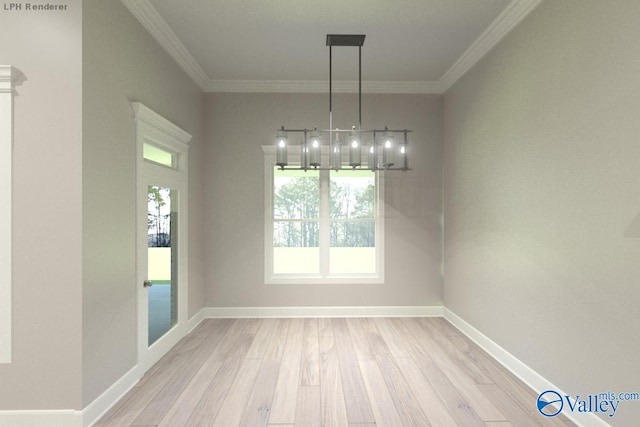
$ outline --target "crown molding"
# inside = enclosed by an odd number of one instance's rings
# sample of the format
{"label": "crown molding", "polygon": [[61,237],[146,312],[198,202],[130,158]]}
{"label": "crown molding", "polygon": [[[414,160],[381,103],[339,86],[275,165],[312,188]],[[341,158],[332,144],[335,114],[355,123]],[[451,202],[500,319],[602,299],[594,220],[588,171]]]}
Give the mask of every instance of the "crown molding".
{"label": "crown molding", "polygon": [[[266,93],[276,92],[293,93],[326,93],[328,88],[327,81],[251,80],[218,80],[210,79],[204,70],[178,38],[154,7],[149,0],[120,0],[155,39],[204,92],[243,92]],[[438,81],[362,81],[362,89],[363,93],[396,94],[442,94],[447,90],[472,67],[508,33],[524,19],[543,0],[513,0],[491,24],[457,60]],[[335,81],[332,90],[337,93],[358,93],[357,81]]]}
{"label": "crown molding", "polygon": [[515,27],[534,9],[543,1],[541,0],[513,0],[491,24],[457,60],[441,78],[438,83],[443,93],[447,90],[470,69],[488,52],[507,34]]}
{"label": "crown molding", "polygon": [[0,65],[0,93],[14,93],[14,95],[18,95],[15,91],[15,87],[23,84],[27,77],[18,69],[14,67],[7,65]]}
{"label": "crown molding", "polygon": [[203,91],[206,91],[210,79],[200,65],[182,43],[150,2],[149,0],[120,0],[124,5],[152,36],[166,51]]}
{"label": "crown molding", "polygon": [[[264,93],[328,93],[328,81],[324,80],[303,81],[279,80],[211,80],[206,92],[241,92]],[[443,93],[438,82],[420,81],[362,81],[362,93],[387,94],[416,94],[438,94]],[[358,81],[334,81],[332,88],[333,93],[358,93]]]}

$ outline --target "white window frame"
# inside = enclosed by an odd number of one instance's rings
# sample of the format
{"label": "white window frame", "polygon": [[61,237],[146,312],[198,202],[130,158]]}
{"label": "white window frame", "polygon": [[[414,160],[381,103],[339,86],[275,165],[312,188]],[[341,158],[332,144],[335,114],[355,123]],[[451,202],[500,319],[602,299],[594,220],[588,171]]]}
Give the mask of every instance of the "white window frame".
{"label": "white window frame", "polygon": [[0,194],[1,198],[0,207],[0,364],[7,364],[12,362],[12,164],[13,142],[13,99],[17,94],[14,87],[22,84],[26,79],[22,72],[9,65],[0,65]]}
{"label": "white window frame", "polygon": [[[329,248],[328,233],[320,233],[320,274],[274,274],[273,227],[274,171],[276,160],[276,151],[274,145],[263,145],[264,161],[265,216],[264,235],[264,280],[266,285],[291,284],[384,284],[384,171],[375,171],[375,189],[376,193],[375,210],[376,273],[328,274],[329,266]],[[329,171],[320,171],[320,192],[323,193],[320,200],[328,200],[329,196],[328,179],[331,173],[338,174],[341,172]],[[300,146],[288,146],[288,163],[293,166],[300,163]],[[327,210],[321,207],[321,216],[319,220],[321,229],[328,227],[330,222]],[[322,146],[322,164],[327,166],[329,155],[328,147]],[[343,153],[343,161],[347,161],[348,154]],[[363,174],[374,172],[362,171]],[[367,160],[363,158],[363,164]]]}

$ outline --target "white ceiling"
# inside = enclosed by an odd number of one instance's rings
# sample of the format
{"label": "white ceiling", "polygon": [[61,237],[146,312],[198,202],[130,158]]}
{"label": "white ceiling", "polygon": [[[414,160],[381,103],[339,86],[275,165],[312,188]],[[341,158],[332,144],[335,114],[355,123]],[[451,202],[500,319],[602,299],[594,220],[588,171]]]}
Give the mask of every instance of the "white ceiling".
{"label": "white ceiling", "polygon": [[[526,16],[541,0],[237,0],[121,0],[204,91],[326,91],[329,74],[329,50],[325,43],[326,34],[366,34],[362,51],[362,68],[363,90],[370,92],[405,92],[442,93]],[[337,91],[353,91],[358,77],[358,49],[354,47],[333,47],[333,76]]]}

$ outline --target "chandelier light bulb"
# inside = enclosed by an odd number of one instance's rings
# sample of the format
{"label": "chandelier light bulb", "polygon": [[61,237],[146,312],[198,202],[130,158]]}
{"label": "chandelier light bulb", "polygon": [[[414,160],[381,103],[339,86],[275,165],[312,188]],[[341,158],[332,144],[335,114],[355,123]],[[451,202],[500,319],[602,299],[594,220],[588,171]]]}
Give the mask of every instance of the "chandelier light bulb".
{"label": "chandelier light bulb", "polygon": [[309,155],[309,165],[314,168],[320,167],[321,163],[320,136],[320,133],[316,127],[311,133],[311,145]]}
{"label": "chandelier light bulb", "polygon": [[284,168],[287,164],[287,134],[283,126],[277,133],[276,139],[278,140],[276,151],[276,165],[280,167],[280,168]]}
{"label": "chandelier light bulb", "polygon": [[355,131],[355,127],[352,128],[351,142],[351,146],[349,152],[349,165],[353,168],[359,167],[361,164],[361,148],[359,138],[359,132]]}
{"label": "chandelier light bulb", "polygon": [[382,163],[384,168],[388,168],[394,166],[394,149],[393,151],[394,142],[393,135],[389,132],[385,126],[384,147],[382,155],[383,157]]}

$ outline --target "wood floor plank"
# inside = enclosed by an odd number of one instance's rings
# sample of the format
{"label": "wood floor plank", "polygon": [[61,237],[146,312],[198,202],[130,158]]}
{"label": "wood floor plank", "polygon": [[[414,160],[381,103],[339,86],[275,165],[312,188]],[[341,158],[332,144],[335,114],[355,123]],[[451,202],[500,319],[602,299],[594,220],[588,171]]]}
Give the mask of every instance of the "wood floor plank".
{"label": "wood floor plank", "polygon": [[401,370],[404,375],[423,410],[432,425],[436,427],[455,427],[458,425],[436,392],[431,385],[426,379],[420,369],[412,358],[397,358],[397,362]]}
{"label": "wood floor plank", "polygon": [[429,383],[433,388],[447,409],[458,425],[468,427],[482,427],[483,423],[462,394],[455,387],[436,363],[431,358],[429,352],[424,349],[415,338],[408,343],[408,349],[412,358],[418,366]]}
{"label": "wood floor plank", "polygon": [[245,358],[243,363],[231,386],[227,395],[213,425],[215,427],[220,427],[239,426],[248,400],[255,383],[262,361],[261,359],[253,359]]}
{"label": "wood floor plank", "polygon": [[161,372],[171,365],[174,359],[181,353],[181,349],[190,341],[190,337],[184,337],[149,369],[136,385],[135,387],[144,387],[148,380],[154,378],[157,374]]}
{"label": "wood floor plank", "polygon": [[133,425],[137,426],[156,425],[161,421],[170,409],[172,405],[181,394],[201,368],[202,362],[198,363],[195,353],[191,354],[187,353],[188,355],[186,360],[155,396],[134,421]]}
{"label": "wood floor plank", "polygon": [[431,358],[440,368],[451,382],[466,399],[480,419],[484,421],[508,421],[505,417],[493,403],[483,395],[474,381],[467,375],[454,363],[434,340],[427,331],[420,326],[420,319],[408,318],[402,319],[404,324],[420,345],[427,350]]}
{"label": "wood floor plank", "polygon": [[375,421],[362,376],[359,367],[356,354],[350,336],[345,319],[341,318],[333,318],[332,323],[341,376],[348,419],[350,423],[370,423]]}
{"label": "wood floor plank", "polygon": [[278,380],[281,362],[287,339],[287,333],[290,322],[290,319],[277,319],[271,335],[255,385],[245,409],[240,425],[247,427],[260,427],[266,426],[268,422],[275,390]]}
{"label": "wood floor plank", "polygon": [[222,362],[211,383],[201,398],[188,421],[185,426],[206,426],[211,425],[221,408],[223,403],[240,368],[252,342],[253,336],[249,334],[242,334],[235,338],[235,345],[229,349],[227,357]]}
{"label": "wood floor plank", "polygon": [[[540,416],[535,405],[537,394],[511,373],[505,369],[502,365],[481,349],[477,348],[475,351],[478,362],[483,367],[494,382],[497,385],[508,395],[514,400],[518,406],[532,417],[535,418]],[[558,416],[545,419],[543,425],[553,427],[566,427],[567,423],[572,424],[563,413]],[[465,346],[477,346],[465,337],[461,339],[466,340]]]}
{"label": "wood floor plank", "polygon": [[315,386],[301,386],[298,392],[296,409],[295,422],[295,427],[320,427],[321,425],[320,387],[317,385]]}
{"label": "wood floor plank", "polygon": [[409,357],[409,353],[404,342],[404,338],[395,328],[389,318],[374,318],[372,320],[381,336],[388,347],[393,357]]}
{"label": "wood floor plank", "polygon": [[423,318],[419,320],[422,326],[428,328],[431,336],[434,340],[447,355],[452,360],[474,380],[477,384],[488,384],[493,382],[489,376],[480,365],[478,365],[474,359],[470,357],[468,353],[463,352],[457,347],[453,343],[450,338],[452,333],[445,325],[440,318]]}
{"label": "wood floor plank", "polygon": [[204,338],[209,335],[211,330],[220,319],[205,319],[191,331],[188,336]]}
{"label": "wood floor plank", "polygon": [[260,319],[259,326],[255,332],[255,337],[251,347],[247,355],[247,358],[260,358],[264,357],[277,322],[277,319]]}
{"label": "wood floor plank", "polygon": [[295,422],[295,409],[297,401],[297,393],[300,379],[300,367],[304,325],[304,319],[292,319],[288,329],[287,339],[279,373],[278,381],[276,387],[269,420],[270,424],[290,424]]}
{"label": "wood floor plank", "polygon": [[212,326],[205,338],[204,342],[198,347],[198,351],[196,356],[197,360],[204,362],[208,360],[211,355],[220,343],[233,324],[234,320],[232,319],[215,319],[217,320]]}
{"label": "wood floor plank", "polygon": [[231,319],[232,324],[208,357],[207,361],[223,361],[236,345],[236,342],[239,336],[247,336],[249,335],[254,336],[254,334],[245,334],[244,331],[248,325],[250,319]]}
{"label": "wood floor plank", "polygon": [[527,413],[510,397],[498,386],[495,384],[480,384],[479,386],[484,394],[504,413],[509,421],[516,426],[529,427],[539,427],[541,418],[540,415],[533,417]]}
{"label": "wood floor plank", "polygon": [[403,425],[395,406],[394,401],[386,385],[383,377],[376,362],[371,360],[360,360],[359,366],[362,373],[365,385],[371,404],[375,419],[375,426],[386,426],[393,427]]}
{"label": "wood floor plank", "polygon": [[320,360],[320,388],[321,416],[322,426],[328,426],[343,427],[349,425],[348,421],[343,388],[335,345],[334,339],[334,335],[322,335],[319,340]]}
{"label": "wood floor plank", "polygon": [[416,398],[409,384],[402,373],[387,344],[380,334],[369,333],[368,336],[374,355],[375,360],[379,368],[387,388],[391,395],[403,425],[429,426],[430,422]]}
{"label": "wood floor plank", "polygon": [[[450,324],[448,339],[459,349],[468,354],[471,359],[486,372],[489,377],[526,412],[532,417],[538,417],[539,413],[534,405],[538,395],[519,379],[506,369],[497,361],[457,329]],[[546,425],[553,427],[565,427],[573,424],[563,413],[558,416],[544,420]],[[448,323],[445,319],[443,322]]]}
{"label": "wood floor plank", "polygon": [[532,426],[568,427],[573,424],[563,415],[552,418],[541,418],[535,407],[537,394],[446,320],[437,318],[313,318],[309,319],[223,319],[205,320],[155,364],[139,382],[96,423],[96,427],[203,426],[304,426],[372,427],[376,425],[392,425],[489,427]]}
{"label": "wood floor plank", "polygon": [[323,317],[319,318],[318,319],[318,333],[319,337],[328,336],[333,336],[333,331],[331,322],[331,318]]}
{"label": "wood floor plank", "polygon": [[134,421],[150,403],[154,398],[170,380],[188,358],[188,354],[176,355],[171,359],[171,363],[161,364],[162,368],[155,371],[153,375],[149,375],[143,386],[136,387],[129,391],[96,425],[98,426],[121,427],[128,427],[132,425]]}
{"label": "wood floor plank", "polygon": [[318,319],[315,318],[304,319],[303,343],[300,366],[300,386],[319,386],[319,356],[318,341],[319,337],[318,332]]}
{"label": "wood floor plank", "polygon": [[347,318],[346,321],[347,325],[356,353],[357,358],[359,361],[366,360],[373,360],[373,356],[371,350],[370,345],[366,337],[366,332],[370,332],[368,322],[362,318]]}
{"label": "wood floor plank", "polygon": [[221,362],[204,362],[198,372],[184,390],[183,392],[174,403],[158,425],[160,427],[170,427],[186,425],[201,397],[204,394],[211,383],[221,365]]}
{"label": "wood floor plank", "polygon": [[272,319],[249,318],[247,319],[243,319],[245,326],[242,332],[243,333],[256,335],[260,327],[261,327],[265,320],[274,320]]}

